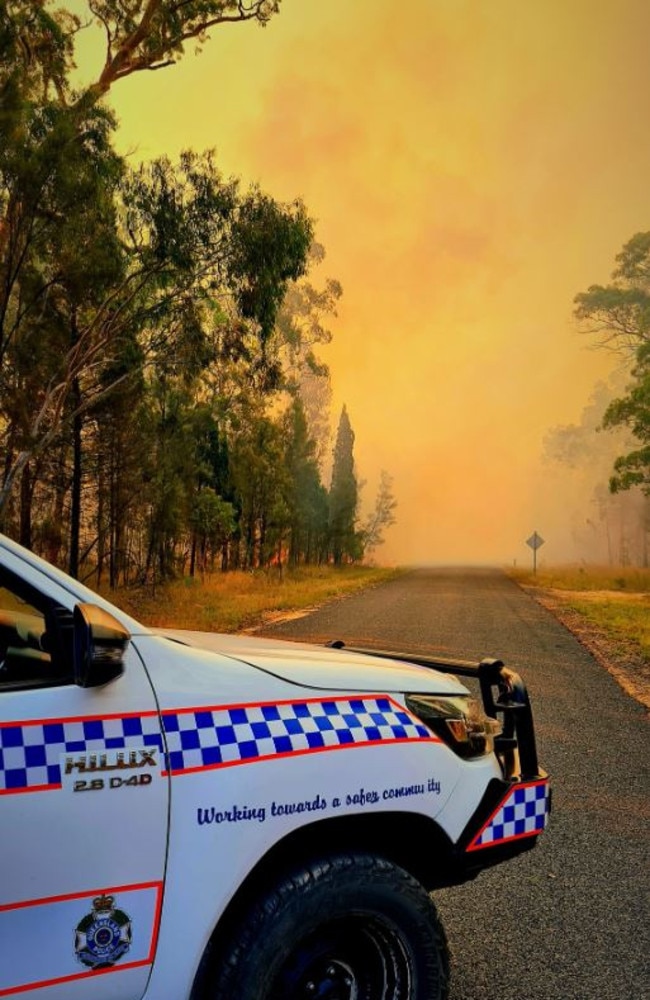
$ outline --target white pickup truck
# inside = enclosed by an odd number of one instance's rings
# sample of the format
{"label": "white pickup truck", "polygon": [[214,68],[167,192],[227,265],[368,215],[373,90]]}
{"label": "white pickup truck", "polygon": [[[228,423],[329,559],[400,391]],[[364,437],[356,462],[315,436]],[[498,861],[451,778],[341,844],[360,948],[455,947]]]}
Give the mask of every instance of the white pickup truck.
{"label": "white pickup truck", "polygon": [[[32,554],[0,535],[0,997],[46,1000],[440,1000],[448,995],[448,955],[430,890],[463,882],[479,871],[533,846],[546,824],[550,804],[548,779],[537,763],[531,710],[523,681],[496,660],[474,664],[392,654],[191,632],[149,630]],[[458,677],[481,688],[476,701]]]}

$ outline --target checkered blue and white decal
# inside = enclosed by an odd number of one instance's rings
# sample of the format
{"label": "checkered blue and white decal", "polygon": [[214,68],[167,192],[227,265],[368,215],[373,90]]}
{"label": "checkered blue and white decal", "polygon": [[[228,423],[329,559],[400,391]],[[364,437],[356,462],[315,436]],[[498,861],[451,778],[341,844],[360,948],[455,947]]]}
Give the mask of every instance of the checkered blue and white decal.
{"label": "checkered blue and white decal", "polygon": [[162,754],[163,745],[158,714],[153,712],[140,715],[97,717],[85,719],[75,718],[0,724],[0,793],[39,791],[60,788],[62,784],[61,760],[68,755],[97,754],[114,750],[139,749],[145,747],[157,748]]}
{"label": "checkered blue and white decal", "polygon": [[169,771],[173,774],[246,763],[291,755],[336,750],[382,743],[435,740],[430,731],[387,696],[324,700],[320,699],[264,704],[189,710],[162,714],[168,750]]}
{"label": "checkered blue and white decal", "polygon": [[160,719],[155,712],[118,716],[30,721],[0,724],[0,794],[56,789],[62,786],[61,760],[71,754],[98,754],[112,750],[157,748],[163,762],[163,773],[179,774],[226,766],[256,762],[277,757],[407,741],[437,741],[427,729],[387,695],[374,695],[357,698],[314,699],[264,704],[221,706],[163,711],[162,717],[165,745],[160,729]]}
{"label": "checkered blue and white decal", "polygon": [[550,785],[546,779],[534,782],[515,785],[466,849],[470,851],[492,846],[516,839],[540,834],[546,826],[549,808],[549,795]]}

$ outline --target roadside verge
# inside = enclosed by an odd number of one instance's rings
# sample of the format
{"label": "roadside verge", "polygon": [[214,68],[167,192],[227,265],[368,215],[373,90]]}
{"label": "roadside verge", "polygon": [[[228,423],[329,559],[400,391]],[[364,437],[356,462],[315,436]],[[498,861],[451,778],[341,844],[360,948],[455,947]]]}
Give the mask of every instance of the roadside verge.
{"label": "roadside verge", "polygon": [[615,637],[609,632],[595,624],[570,604],[570,592],[532,586],[515,581],[535,600],[552,613],[554,617],[564,625],[591,654],[616,680],[626,693],[633,697],[650,712],[650,664],[636,643],[622,637]]}

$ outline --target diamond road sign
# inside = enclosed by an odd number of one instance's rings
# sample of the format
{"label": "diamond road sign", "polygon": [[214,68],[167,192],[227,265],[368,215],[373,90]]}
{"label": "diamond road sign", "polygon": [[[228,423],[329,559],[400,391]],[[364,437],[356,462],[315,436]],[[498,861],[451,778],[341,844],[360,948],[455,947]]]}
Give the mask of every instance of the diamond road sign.
{"label": "diamond road sign", "polygon": [[536,531],[526,540],[526,544],[535,551],[541,547],[545,541]]}

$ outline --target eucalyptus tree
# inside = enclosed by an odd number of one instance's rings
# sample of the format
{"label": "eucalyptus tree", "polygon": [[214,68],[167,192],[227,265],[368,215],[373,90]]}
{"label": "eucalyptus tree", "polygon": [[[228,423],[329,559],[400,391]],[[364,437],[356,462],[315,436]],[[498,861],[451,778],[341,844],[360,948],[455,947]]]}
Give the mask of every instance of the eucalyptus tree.
{"label": "eucalyptus tree", "polygon": [[[313,233],[302,204],[280,205],[257,188],[243,193],[236,181],[223,181],[210,154],[183,154],[177,166],[165,159],[129,172],[110,146],[115,123],[103,100],[121,79],[143,70],[160,70],[181,58],[188,41],[200,48],[212,27],[251,20],[263,26],[279,11],[279,0],[132,0],[88,0],[86,17],[44,0],[5,0],[0,5],[0,433],[4,447],[0,499],[0,518],[11,514],[15,483],[21,482],[19,513],[23,540],[32,541],[32,498],[39,497],[39,529],[57,555],[67,545],[71,572],[79,570],[81,526],[94,519],[98,575],[108,558],[112,583],[126,570],[127,525],[147,523],[147,563],[168,569],[183,533],[206,539],[206,524],[215,522],[216,505],[207,499],[202,523],[191,522],[191,499],[204,489],[238,513],[244,502],[229,482],[230,497],[185,461],[199,446],[192,436],[196,413],[209,401],[223,441],[232,437],[237,419],[227,405],[252,393],[264,398],[283,385],[282,359],[272,346],[284,296],[305,271]],[[261,506],[253,536],[247,528],[247,559],[263,559],[287,529],[286,493],[278,484],[274,501]],[[103,61],[87,86],[76,91],[71,84],[76,36],[92,19],[99,23],[106,39]],[[332,282],[322,294],[308,288],[302,293],[311,311],[303,325],[316,340],[326,336],[314,317],[328,309],[339,293]],[[325,375],[303,337],[307,367],[319,376]],[[263,449],[264,421],[256,418],[252,427]],[[67,542],[60,536],[66,508],[71,522]],[[94,498],[84,514],[84,483]],[[228,536],[225,513],[220,533]],[[170,500],[170,481],[179,498]]]}
{"label": "eucalyptus tree", "polygon": [[294,566],[302,562],[315,562],[322,555],[327,534],[327,494],[322,484],[316,454],[316,443],[310,436],[303,405],[300,399],[296,397],[291,403],[281,422],[285,450],[284,465],[286,471],[285,496],[288,519],[287,553],[289,563]]}
{"label": "eucalyptus tree", "polygon": [[313,242],[309,250],[306,276],[289,285],[278,314],[276,337],[277,350],[282,362],[285,389],[291,394],[299,397],[304,410],[310,436],[314,440],[319,464],[323,464],[330,437],[329,414],[332,394],[329,368],[319,355],[320,348],[331,343],[332,334],[328,324],[337,314],[338,303],[342,295],[342,287],[336,279],[328,278],[320,285],[315,284],[311,272],[320,270],[325,257],[325,249],[317,242]]}
{"label": "eucalyptus tree", "polygon": [[241,425],[233,438],[231,448],[231,466],[237,506],[239,510],[240,552],[240,563],[245,569],[266,565],[274,558],[280,559],[288,532],[289,510],[286,499],[287,487],[287,472],[284,460],[284,445],[282,429],[278,423],[264,413],[263,406],[252,411],[245,425]]}
{"label": "eucalyptus tree", "polygon": [[[77,391],[81,356],[92,366],[96,337],[88,336],[88,350],[79,337],[79,317],[85,306],[116,278],[121,266],[110,193],[119,178],[121,163],[111,148],[112,117],[104,107],[90,107],[83,116],[71,116],[67,105],[75,20],[64,12],[49,14],[45,3],[14,2],[0,6],[0,382],[4,460],[0,511],[9,497],[14,480],[25,471],[31,457],[54,440],[63,421],[70,416],[70,402]],[[24,516],[23,532],[29,534],[29,518]]]}
{"label": "eucalyptus tree", "polygon": [[[84,417],[107,411],[103,404],[116,391],[116,406],[132,392],[123,382],[154,386],[157,401],[164,385],[176,400],[181,384],[187,394],[206,370],[224,365],[234,377],[253,381],[258,392],[267,392],[278,384],[278,374],[265,350],[287,284],[302,275],[313,230],[302,204],[280,205],[255,188],[243,192],[235,180],[223,181],[211,154],[184,153],[177,165],[164,158],[120,176],[118,188],[111,188],[112,201],[98,197],[109,190],[106,184],[69,214],[51,253],[43,255],[51,269],[60,264],[39,316],[40,327],[23,316],[19,346],[39,334],[41,345],[52,345],[39,376],[43,402],[38,419],[49,418],[49,429],[29,451],[29,434],[21,455],[28,458],[72,426],[74,459],[70,570],[77,572],[80,503],[81,428]],[[163,461],[152,480],[160,486],[160,502],[152,502],[151,538],[146,564],[156,558],[168,572],[174,533],[169,512],[182,509],[168,500]],[[6,402],[40,398],[17,383],[14,395],[5,392]],[[104,237],[89,246],[83,237],[84,229]],[[99,207],[106,201],[108,223],[102,228]],[[8,414],[7,429],[16,430],[16,419]],[[109,509],[121,510],[113,492]],[[10,471],[5,478],[7,493],[11,484]],[[32,443],[41,428],[32,428]],[[116,555],[111,541],[111,565]],[[31,273],[25,268],[23,284]],[[34,378],[34,365],[26,366]],[[127,420],[135,435],[139,430]]]}
{"label": "eucalyptus tree", "polygon": [[[254,391],[259,399],[278,385],[278,373],[266,349],[287,284],[303,274],[313,226],[300,202],[282,206],[256,188],[243,192],[235,180],[223,181],[211,154],[184,153],[177,167],[164,158],[141,168],[128,180],[124,195],[125,227],[139,275],[132,304],[141,324],[140,341],[143,346],[145,374],[154,403],[161,454],[152,483],[153,489],[147,569],[156,558],[163,574],[172,571],[174,545],[189,523],[189,499],[204,487],[214,490],[220,502],[232,504],[234,497],[220,495],[221,483],[206,480],[200,458],[187,462],[197,449],[185,436],[194,411],[205,407],[212,388],[216,426],[220,409],[226,425],[231,419],[225,400],[232,394]],[[268,510],[248,498],[247,561],[260,559],[254,538],[268,520]],[[195,557],[197,536],[195,530],[191,556]],[[174,465],[176,454],[182,466]]]}
{"label": "eucalyptus tree", "polygon": [[[111,118],[99,108],[89,119],[81,142],[72,144],[65,160],[61,160],[54,176],[48,178],[35,210],[29,207],[30,171],[4,161],[3,179],[13,201],[7,230],[11,267],[6,268],[3,301],[0,376],[0,408],[4,454],[4,474],[0,502],[8,500],[14,480],[21,477],[21,539],[30,545],[31,527],[30,492],[24,485],[34,479],[30,461],[45,449],[59,445],[63,426],[72,430],[74,455],[72,528],[73,538],[78,535],[80,492],[80,456],[83,413],[102,390],[98,378],[110,328],[97,317],[103,303],[123,277],[127,263],[117,232],[113,197],[121,176],[121,162],[110,146]],[[66,121],[55,127],[61,133],[66,133]],[[69,568],[76,573],[76,558]]]}
{"label": "eucalyptus tree", "polygon": [[137,72],[159,70],[176,63],[185,53],[186,43],[191,41],[193,50],[197,51],[204,45],[212,29],[221,25],[253,21],[264,27],[279,10],[281,0],[132,0],[128,4],[115,0],[88,0],[88,9],[93,18],[102,26],[105,40],[105,60],[95,80],[79,99],[85,102],[97,100],[103,96],[120,80]]}
{"label": "eucalyptus tree", "polygon": [[372,551],[384,543],[384,531],[395,523],[396,518],[395,513],[397,502],[393,490],[393,478],[386,470],[381,470],[380,480],[373,508],[360,531],[364,555]]}
{"label": "eucalyptus tree", "polygon": [[237,528],[237,510],[230,469],[230,461],[228,441],[213,409],[208,403],[197,403],[191,416],[191,433],[194,457],[194,475],[190,484],[189,502],[191,539],[189,573],[194,577],[197,564],[202,572],[208,563],[213,568],[217,555],[220,554],[220,568],[226,570],[229,564],[229,548]]}
{"label": "eucalyptus tree", "polygon": [[[54,287],[61,284],[48,252],[66,217],[79,216],[84,206],[93,205],[83,188],[89,176],[75,167],[105,142],[113,120],[101,101],[120,80],[140,71],[161,69],[182,58],[187,41],[200,48],[213,27],[252,20],[264,26],[279,9],[279,0],[185,0],[177,3],[166,0],[135,0],[127,5],[117,0],[88,0],[87,18],[45,0],[4,0],[0,4],[0,389],[9,399],[25,330],[42,323]],[[29,417],[17,433],[13,413],[3,413],[4,465],[0,493],[0,516],[7,505],[15,483],[31,460],[54,441],[61,428],[100,401],[96,393],[80,391],[78,383],[94,372],[97,361],[123,333],[123,314],[139,288],[131,268],[126,282],[75,326],[72,342],[57,352],[57,365],[42,372],[39,397],[31,402]],[[105,36],[104,60],[89,85],[78,91],[71,84],[76,34],[93,19],[100,24]],[[269,304],[268,290],[251,285],[244,308],[257,318]],[[96,226],[83,227],[88,255],[88,240],[101,250],[107,248],[102,233]],[[250,247],[243,245],[238,259],[245,275]],[[266,332],[273,310],[261,316],[261,329]],[[259,199],[248,206],[265,210]],[[104,394],[113,389],[103,381]]]}
{"label": "eucalyptus tree", "polygon": [[650,232],[639,232],[628,241],[617,256],[611,283],[605,286],[595,285],[577,296],[575,314],[587,330],[598,337],[600,345],[619,352],[631,366],[629,383],[626,392],[608,405],[603,418],[603,428],[629,428],[639,445],[616,458],[609,486],[612,492],[626,491],[637,485],[646,495],[650,495]]}
{"label": "eucalyptus tree", "polygon": [[85,460],[82,467],[91,498],[86,515],[86,523],[93,526],[87,545],[92,547],[97,584],[101,584],[106,568],[111,588],[128,581],[144,564],[142,538],[145,534],[155,441],[153,424],[147,398],[142,350],[134,330],[131,335],[122,337],[118,356],[103,368],[102,377],[112,388],[88,411],[84,438]]}

